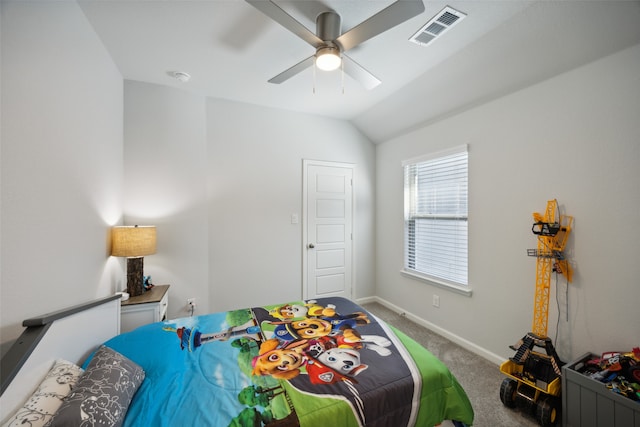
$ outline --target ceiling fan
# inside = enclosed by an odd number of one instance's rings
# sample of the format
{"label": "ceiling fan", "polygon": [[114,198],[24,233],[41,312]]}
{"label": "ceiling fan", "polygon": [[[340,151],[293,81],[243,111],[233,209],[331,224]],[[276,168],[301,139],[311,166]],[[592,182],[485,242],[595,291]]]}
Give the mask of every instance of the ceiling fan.
{"label": "ceiling fan", "polygon": [[315,64],[318,68],[326,70],[334,70],[342,65],[344,72],[359,82],[368,90],[372,89],[382,82],[344,53],[366,41],[406,21],[423,12],[425,8],[422,0],[397,0],[387,7],[346,32],[341,34],[341,16],[333,10],[320,13],[316,19],[316,34],[308,29],[271,0],[246,0],[251,5],[314,47],[316,51],[315,54],[305,59],[269,80],[270,83],[280,84],[309,67]]}

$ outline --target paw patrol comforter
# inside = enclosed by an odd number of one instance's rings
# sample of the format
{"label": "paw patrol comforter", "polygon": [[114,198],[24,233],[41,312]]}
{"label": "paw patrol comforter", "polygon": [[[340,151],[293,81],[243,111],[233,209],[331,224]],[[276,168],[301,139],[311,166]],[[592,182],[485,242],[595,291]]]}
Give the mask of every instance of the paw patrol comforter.
{"label": "paw patrol comforter", "polygon": [[351,301],[340,298],[326,298],[313,301],[300,301],[186,318],[151,324],[113,338],[105,344],[136,362],[146,371],[146,378],[131,403],[124,426],[319,426],[434,426],[447,419],[472,425],[473,412],[467,396],[457,381],[442,362],[407,336],[379,320]]}

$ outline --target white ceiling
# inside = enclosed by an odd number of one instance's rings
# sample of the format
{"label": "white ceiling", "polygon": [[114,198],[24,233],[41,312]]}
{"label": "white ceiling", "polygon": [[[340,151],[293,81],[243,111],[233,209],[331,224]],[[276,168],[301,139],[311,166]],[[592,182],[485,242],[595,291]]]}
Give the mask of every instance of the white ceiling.
{"label": "white ceiling", "polygon": [[[374,142],[382,142],[411,129],[527,86],[640,42],[640,1],[592,0],[493,0],[451,1],[425,0],[425,12],[349,51],[349,56],[381,80],[382,84],[369,92],[340,71],[324,72],[308,69],[280,85],[270,84],[267,80],[315,53],[312,47],[244,1],[240,0],[78,0],[84,13],[112,56],[124,78],[177,87],[207,96],[349,120]],[[275,0],[277,4],[314,32],[316,15],[330,7],[341,15],[344,32],[390,4],[393,0]],[[430,45],[422,47],[407,40],[446,5],[468,14],[466,18]],[[172,71],[184,71],[193,76],[188,83],[182,83],[169,76]]]}

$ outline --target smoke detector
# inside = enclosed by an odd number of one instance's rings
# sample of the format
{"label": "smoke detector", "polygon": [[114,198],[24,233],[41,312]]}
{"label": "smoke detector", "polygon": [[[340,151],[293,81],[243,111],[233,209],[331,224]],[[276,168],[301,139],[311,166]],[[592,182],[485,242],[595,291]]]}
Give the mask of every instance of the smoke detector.
{"label": "smoke detector", "polygon": [[181,82],[185,83],[189,81],[191,77],[188,73],[179,71],[174,71],[170,73],[170,75]]}
{"label": "smoke detector", "polygon": [[448,6],[443,9],[414,34],[409,40],[419,45],[424,46],[428,45],[438,37],[442,35],[451,28],[467,16],[467,15]]}

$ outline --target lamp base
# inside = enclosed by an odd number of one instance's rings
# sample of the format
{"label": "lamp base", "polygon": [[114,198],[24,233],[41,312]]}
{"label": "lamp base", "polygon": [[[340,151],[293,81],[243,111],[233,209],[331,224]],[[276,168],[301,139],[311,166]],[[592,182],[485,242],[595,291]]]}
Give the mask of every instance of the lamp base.
{"label": "lamp base", "polygon": [[127,291],[132,297],[142,295],[145,291],[143,283],[143,257],[138,257],[134,258],[127,258]]}

